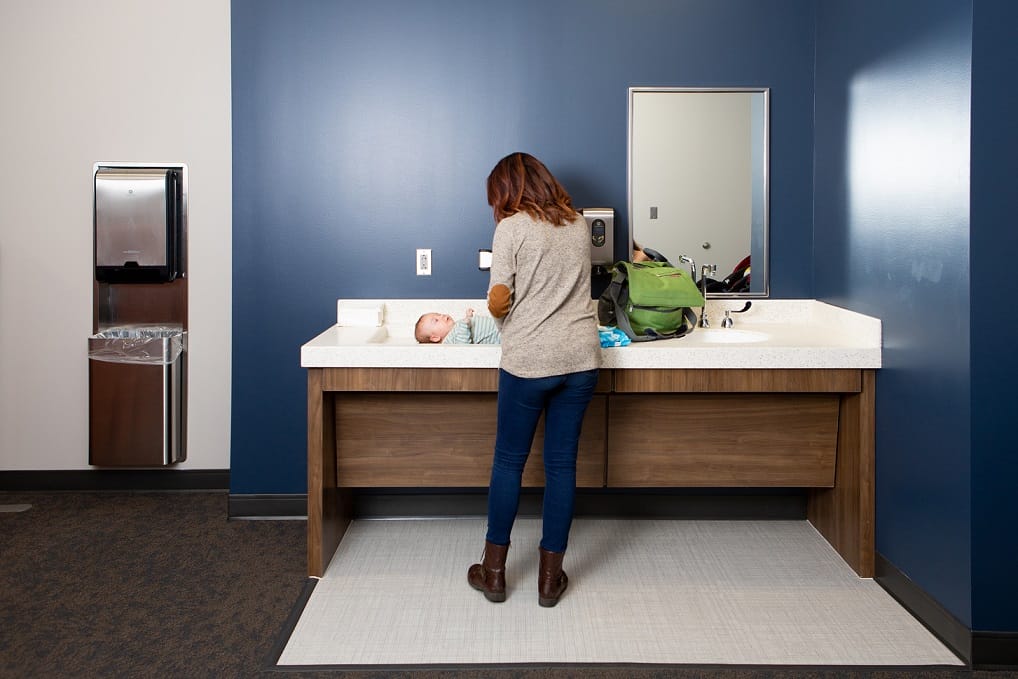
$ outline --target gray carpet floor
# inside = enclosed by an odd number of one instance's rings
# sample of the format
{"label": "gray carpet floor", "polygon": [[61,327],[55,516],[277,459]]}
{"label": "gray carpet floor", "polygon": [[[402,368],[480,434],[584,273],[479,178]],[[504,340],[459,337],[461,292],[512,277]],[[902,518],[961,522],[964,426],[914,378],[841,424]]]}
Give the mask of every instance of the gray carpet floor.
{"label": "gray carpet floor", "polygon": [[306,587],[306,527],[303,521],[228,521],[226,492],[162,493],[48,493],[0,492],[0,505],[30,504],[28,511],[0,513],[0,678],[15,679],[78,677],[258,677],[315,678],[319,677],[445,679],[488,677],[495,679],[650,679],[708,677],[715,679],[892,679],[1014,679],[1018,673],[973,671],[961,668],[769,667],[687,665],[600,665],[403,668],[383,667],[357,670],[311,669],[281,672],[273,667],[288,632],[288,622]]}

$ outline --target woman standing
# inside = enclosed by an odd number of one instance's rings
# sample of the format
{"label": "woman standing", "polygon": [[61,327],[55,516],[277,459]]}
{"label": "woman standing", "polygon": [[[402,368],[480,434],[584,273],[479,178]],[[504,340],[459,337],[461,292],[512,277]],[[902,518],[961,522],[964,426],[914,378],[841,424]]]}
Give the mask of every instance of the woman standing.
{"label": "woman standing", "polygon": [[487,194],[496,222],[488,299],[489,312],[501,324],[502,342],[498,392],[497,430],[488,501],[488,524],[483,561],[468,568],[468,582],[491,602],[505,601],[505,562],[519,501],[522,475],[540,416],[545,415],[544,463],[545,483],[538,586],[540,606],[555,606],[569,582],[561,568],[573,515],[576,480],[576,459],[581,424],[596,384],[601,354],[590,284],[590,238],[585,219],[573,208],[570,196],[542,163],[526,153],[513,153],[498,162],[487,179]]}

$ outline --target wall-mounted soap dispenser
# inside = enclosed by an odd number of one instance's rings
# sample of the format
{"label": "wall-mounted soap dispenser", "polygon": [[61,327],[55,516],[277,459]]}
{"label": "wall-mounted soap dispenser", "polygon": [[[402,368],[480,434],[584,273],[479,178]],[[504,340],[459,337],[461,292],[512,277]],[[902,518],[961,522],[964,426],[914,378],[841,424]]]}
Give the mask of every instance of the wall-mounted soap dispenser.
{"label": "wall-mounted soap dispenser", "polygon": [[584,208],[582,212],[590,232],[591,244],[591,264],[595,267],[601,266],[610,267],[614,262],[614,208]]}
{"label": "wall-mounted soap dispenser", "polygon": [[179,163],[161,164],[96,163],[93,169],[94,278],[93,283],[93,334],[89,338],[89,463],[97,466],[146,467],[171,465],[186,460],[187,402],[187,166]]}

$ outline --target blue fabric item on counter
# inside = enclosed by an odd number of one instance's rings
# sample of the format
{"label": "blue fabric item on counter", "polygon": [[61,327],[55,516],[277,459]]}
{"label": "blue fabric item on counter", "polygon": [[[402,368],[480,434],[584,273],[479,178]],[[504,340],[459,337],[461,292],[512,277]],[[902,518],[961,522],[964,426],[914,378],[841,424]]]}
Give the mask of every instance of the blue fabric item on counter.
{"label": "blue fabric item on counter", "polygon": [[629,345],[632,341],[625,333],[614,327],[599,326],[598,332],[599,332],[600,343],[601,347],[616,347]]}

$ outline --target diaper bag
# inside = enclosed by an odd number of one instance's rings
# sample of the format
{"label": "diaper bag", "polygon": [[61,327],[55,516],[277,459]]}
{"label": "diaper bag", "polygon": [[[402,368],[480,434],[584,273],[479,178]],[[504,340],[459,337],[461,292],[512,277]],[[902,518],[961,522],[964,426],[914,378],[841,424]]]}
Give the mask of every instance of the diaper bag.
{"label": "diaper bag", "polygon": [[635,262],[619,261],[613,267],[612,280],[598,300],[598,317],[600,324],[619,328],[634,342],[680,337],[694,330],[697,318],[691,307],[704,307],[705,301],[688,271],[673,267],[667,262]]}

